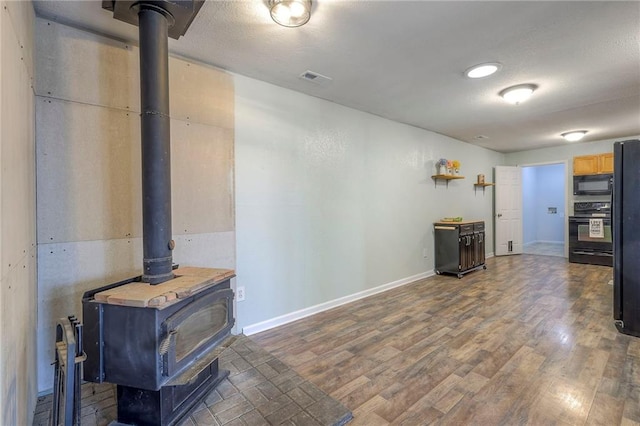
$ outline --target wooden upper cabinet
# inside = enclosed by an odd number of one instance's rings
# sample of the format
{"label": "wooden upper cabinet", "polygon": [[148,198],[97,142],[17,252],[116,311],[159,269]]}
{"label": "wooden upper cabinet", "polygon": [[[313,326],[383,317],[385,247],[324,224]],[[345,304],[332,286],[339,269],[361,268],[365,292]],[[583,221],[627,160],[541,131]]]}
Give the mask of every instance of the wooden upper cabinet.
{"label": "wooden upper cabinet", "polygon": [[590,155],[584,156],[574,157],[573,164],[573,171],[574,175],[583,175],[598,174],[598,163],[599,163],[597,155]]}
{"label": "wooden upper cabinet", "polygon": [[600,174],[613,173],[613,153],[603,153],[603,154],[580,156],[574,157],[573,162],[573,175],[583,175]]}
{"label": "wooden upper cabinet", "polygon": [[613,153],[607,153],[599,155],[599,173],[613,173],[614,169]]}

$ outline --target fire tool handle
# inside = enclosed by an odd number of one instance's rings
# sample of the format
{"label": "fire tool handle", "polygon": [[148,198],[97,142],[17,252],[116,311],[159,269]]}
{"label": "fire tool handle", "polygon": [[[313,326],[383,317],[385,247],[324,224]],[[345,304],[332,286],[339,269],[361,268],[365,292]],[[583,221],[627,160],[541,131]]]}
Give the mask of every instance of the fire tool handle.
{"label": "fire tool handle", "polygon": [[170,330],[168,334],[163,340],[160,344],[158,350],[160,355],[165,355],[168,351],[170,347],[172,338],[176,333],[177,335],[177,330]]}

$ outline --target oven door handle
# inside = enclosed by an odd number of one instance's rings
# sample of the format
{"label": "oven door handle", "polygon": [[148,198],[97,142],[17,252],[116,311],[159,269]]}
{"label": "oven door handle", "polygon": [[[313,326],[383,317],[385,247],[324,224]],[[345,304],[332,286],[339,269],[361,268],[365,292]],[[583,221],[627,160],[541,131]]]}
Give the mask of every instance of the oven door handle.
{"label": "oven door handle", "polygon": [[577,251],[573,251],[574,254],[585,255],[596,256],[600,256],[613,257],[613,254],[609,253],[597,252],[591,252]]}

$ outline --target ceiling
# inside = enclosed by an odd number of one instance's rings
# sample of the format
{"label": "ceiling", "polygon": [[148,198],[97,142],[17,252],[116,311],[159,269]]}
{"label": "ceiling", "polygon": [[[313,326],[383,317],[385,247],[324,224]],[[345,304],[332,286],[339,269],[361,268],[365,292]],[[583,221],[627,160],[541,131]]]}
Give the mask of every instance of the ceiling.
{"label": "ceiling", "polygon": [[[589,132],[582,142],[640,135],[640,2],[523,1],[497,2],[473,1],[370,1],[314,0],[311,19],[306,25],[296,28],[283,28],[271,21],[265,0],[207,0],[186,35],[168,43],[173,53],[237,73],[501,152],[510,152],[566,144],[559,134],[571,130],[585,129]],[[129,41],[137,40],[137,28],[114,19],[111,13],[101,9],[101,1],[37,1],[34,5],[39,16]],[[503,88],[522,83],[532,83],[540,86],[529,101],[516,106],[506,103],[497,95]],[[464,77],[464,70],[482,62],[501,62],[502,70],[492,76],[474,80]],[[307,69],[332,78],[327,84],[312,83],[298,77]]]}

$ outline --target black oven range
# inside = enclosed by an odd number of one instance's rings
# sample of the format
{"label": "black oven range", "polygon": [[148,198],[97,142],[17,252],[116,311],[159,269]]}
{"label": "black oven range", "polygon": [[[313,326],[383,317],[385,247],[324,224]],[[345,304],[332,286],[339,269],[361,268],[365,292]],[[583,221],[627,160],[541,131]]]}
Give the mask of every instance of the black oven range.
{"label": "black oven range", "polygon": [[609,266],[613,266],[613,249],[611,227],[611,202],[576,202],[574,205],[574,216],[569,216],[569,261],[573,263],[591,264]]}

